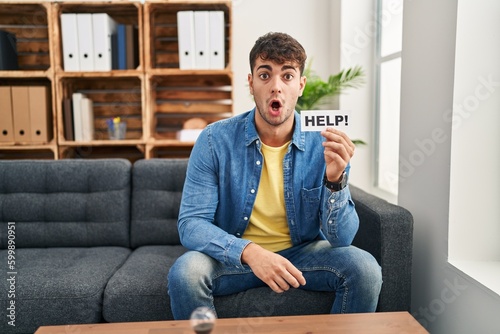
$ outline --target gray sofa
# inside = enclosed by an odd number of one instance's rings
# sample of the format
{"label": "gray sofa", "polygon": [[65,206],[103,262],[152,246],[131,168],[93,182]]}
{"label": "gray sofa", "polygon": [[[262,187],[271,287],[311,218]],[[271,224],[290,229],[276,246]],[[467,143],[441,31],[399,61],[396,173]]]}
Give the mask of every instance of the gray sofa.
{"label": "gray sofa", "polygon": [[[128,160],[116,159],[68,160],[48,161],[32,160],[0,161],[0,267],[2,272],[0,300],[0,333],[32,333],[41,325],[162,320],[172,319],[167,292],[167,272],[177,257],[186,251],[179,241],[176,224],[187,162],[185,159],[162,159],[140,160],[132,164]],[[372,253],[382,266],[384,281],[377,311],[410,310],[410,296],[413,219],[408,211],[351,186],[351,191],[361,223],[354,244]],[[334,298],[332,293],[292,290],[282,294],[276,294],[266,287],[214,299],[220,317],[236,317],[328,313]]]}

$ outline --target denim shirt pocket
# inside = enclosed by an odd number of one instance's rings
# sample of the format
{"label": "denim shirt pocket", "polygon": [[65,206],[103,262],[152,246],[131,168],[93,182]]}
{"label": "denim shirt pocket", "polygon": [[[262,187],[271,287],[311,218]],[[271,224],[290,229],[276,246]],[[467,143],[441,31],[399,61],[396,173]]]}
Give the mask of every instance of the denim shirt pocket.
{"label": "denim shirt pocket", "polygon": [[305,217],[307,221],[318,221],[320,217],[319,215],[321,202],[322,186],[310,189],[302,188],[302,198],[304,205],[304,211]]}

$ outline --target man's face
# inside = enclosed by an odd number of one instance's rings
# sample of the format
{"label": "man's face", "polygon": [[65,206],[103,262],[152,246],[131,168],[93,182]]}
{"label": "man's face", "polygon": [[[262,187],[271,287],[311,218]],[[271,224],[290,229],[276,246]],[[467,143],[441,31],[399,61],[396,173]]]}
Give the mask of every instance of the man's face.
{"label": "man's face", "polygon": [[257,111],[256,118],[260,117],[264,122],[271,126],[276,127],[283,125],[293,126],[293,114],[298,97],[301,96],[306,82],[306,78],[300,76],[300,70],[297,64],[290,62],[286,62],[283,64],[278,64],[268,60],[263,60],[259,57],[256,61],[252,74],[247,75],[251,94],[254,96]]}

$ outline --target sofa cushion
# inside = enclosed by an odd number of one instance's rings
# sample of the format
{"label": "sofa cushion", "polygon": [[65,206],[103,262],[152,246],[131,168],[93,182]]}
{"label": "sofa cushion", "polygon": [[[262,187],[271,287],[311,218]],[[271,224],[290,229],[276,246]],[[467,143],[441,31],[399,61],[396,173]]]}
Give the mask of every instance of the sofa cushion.
{"label": "sofa cushion", "polygon": [[[101,160],[81,160],[33,161],[28,160],[8,161],[0,161],[0,235],[7,235],[7,222],[14,222],[16,230],[16,248],[33,247],[54,247],[129,246],[130,192],[130,180],[131,162],[123,159],[105,159]],[[5,249],[7,245],[7,238],[0,238],[0,248]]]}
{"label": "sofa cushion", "polygon": [[146,321],[173,319],[167,292],[167,276],[169,269],[178,257],[187,250],[181,245],[174,246],[162,245],[164,246],[145,246],[137,248],[110,280],[106,288],[104,296],[103,313],[104,320],[110,322]]}
{"label": "sofa cushion", "polygon": [[150,160],[140,160],[134,163],[132,174],[132,181],[133,187],[131,205],[131,246],[134,248],[145,245],[181,245],[177,228],[177,221],[187,165],[187,159],[152,159]]}
{"label": "sofa cushion", "polygon": [[[171,311],[170,302],[167,290],[167,275],[170,268],[177,258],[187,250],[181,246],[143,246],[135,250],[120,269],[113,275],[106,288],[104,296],[103,315],[105,321],[112,322],[172,320],[173,316]],[[223,297],[216,297],[214,301],[219,317],[225,317],[272,316],[329,313],[334,299],[334,293],[315,292],[293,289],[282,294],[277,294],[267,287],[262,287]]]}
{"label": "sofa cushion", "polygon": [[[0,333],[33,333],[39,326],[46,325],[72,324],[83,323],[96,323],[102,321],[102,299],[104,290],[109,279],[124,262],[130,253],[129,248],[115,247],[71,248],[38,248],[16,249],[15,260],[16,265],[15,284],[15,298],[10,298],[6,292],[11,287],[4,274],[0,284],[1,291],[5,292],[0,295],[1,315],[0,329]],[[15,327],[8,325],[7,306],[11,300],[15,300],[15,312],[16,318]],[[7,264],[7,250],[0,250],[0,263]]]}

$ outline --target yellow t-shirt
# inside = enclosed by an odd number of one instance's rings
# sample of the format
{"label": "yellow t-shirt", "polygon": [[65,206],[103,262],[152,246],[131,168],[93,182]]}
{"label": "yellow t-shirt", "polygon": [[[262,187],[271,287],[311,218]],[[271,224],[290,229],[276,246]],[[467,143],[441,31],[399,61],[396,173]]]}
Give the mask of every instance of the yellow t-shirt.
{"label": "yellow t-shirt", "polygon": [[262,143],[262,152],[264,156],[263,168],[256,198],[248,226],[242,238],[252,241],[266,249],[275,252],[288,248],[292,246],[289,229],[287,221],[284,197],[283,164],[283,160],[290,142],[280,147],[271,147]]}

